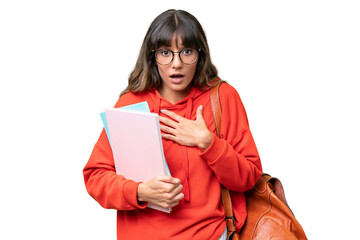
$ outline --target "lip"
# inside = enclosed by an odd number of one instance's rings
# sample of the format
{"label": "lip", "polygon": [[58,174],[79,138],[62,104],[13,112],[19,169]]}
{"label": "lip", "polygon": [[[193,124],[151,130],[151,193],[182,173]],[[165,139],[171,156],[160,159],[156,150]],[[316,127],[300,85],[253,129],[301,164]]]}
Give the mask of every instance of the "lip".
{"label": "lip", "polygon": [[183,80],[185,76],[184,74],[178,73],[174,73],[169,76],[171,80],[172,83],[177,84],[181,83]]}

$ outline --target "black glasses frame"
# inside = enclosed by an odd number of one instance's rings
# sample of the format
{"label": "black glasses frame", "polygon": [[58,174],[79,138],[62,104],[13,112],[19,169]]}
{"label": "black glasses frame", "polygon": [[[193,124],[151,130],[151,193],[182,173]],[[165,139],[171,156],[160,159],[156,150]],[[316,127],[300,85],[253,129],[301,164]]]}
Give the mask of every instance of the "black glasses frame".
{"label": "black glasses frame", "polygon": [[[161,65],[170,65],[168,64],[172,63],[173,59],[174,59],[175,53],[179,54],[179,59],[180,59],[182,63],[189,65],[193,64],[197,61],[199,56],[199,52],[201,51],[201,48],[197,49],[193,49],[195,50],[197,54],[196,58],[193,62],[189,63],[185,63],[181,58],[181,57],[180,53],[184,51],[185,50],[189,49],[190,48],[186,48],[180,51],[175,52],[167,49],[156,49],[151,51],[154,53],[155,53],[155,58],[158,64],[159,63]],[[172,57],[170,62],[166,64],[160,63],[156,57],[156,52],[161,50],[165,50],[168,51],[172,53]]]}

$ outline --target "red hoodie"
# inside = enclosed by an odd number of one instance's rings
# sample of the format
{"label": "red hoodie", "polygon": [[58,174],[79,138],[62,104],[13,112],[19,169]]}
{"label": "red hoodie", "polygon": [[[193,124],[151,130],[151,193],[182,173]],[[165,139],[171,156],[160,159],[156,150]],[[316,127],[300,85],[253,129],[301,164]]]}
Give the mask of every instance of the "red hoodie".
{"label": "red hoodie", "polygon": [[162,115],[159,110],[164,109],[172,111],[185,118],[195,120],[197,107],[204,105],[203,116],[210,131],[214,133],[212,142],[209,148],[203,152],[198,148],[182,146],[172,141],[163,139],[165,157],[172,176],[181,180],[185,197],[170,213],[165,213],[146,207],[146,203],[138,203],[137,198],[137,188],[139,183],[125,178],[120,175],[116,175],[111,148],[105,132],[103,130],[83,171],[87,191],[103,208],[117,209],[117,239],[162,239],[166,240],[173,239],[185,240],[190,239],[218,239],[225,229],[224,212],[220,198],[220,183],[232,191],[232,197],[237,230],[241,228],[246,218],[246,204],[243,192],[252,188],[262,173],[261,162],[251,133],[249,129],[246,113],[236,89],[225,83],[220,86],[220,96],[222,112],[222,118],[221,139],[216,136],[210,100],[210,91],[202,91],[193,87],[184,99],[174,104],[161,97],[157,90],[144,93],[125,93],[118,101],[114,107],[119,107],[144,101],[148,102],[151,111]]}

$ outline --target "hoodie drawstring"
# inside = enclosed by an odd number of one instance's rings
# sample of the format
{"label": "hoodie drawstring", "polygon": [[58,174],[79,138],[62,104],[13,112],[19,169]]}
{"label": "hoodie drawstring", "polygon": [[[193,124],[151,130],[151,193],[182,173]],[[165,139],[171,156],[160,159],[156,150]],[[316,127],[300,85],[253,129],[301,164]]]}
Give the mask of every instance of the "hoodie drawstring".
{"label": "hoodie drawstring", "polygon": [[[187,149],[189,148],[187,146],[183,146],[181,154],[181,158],[183,163],[183,166],[185,174],[185,181],[183,185],[184,193],[184,200],[186,201],[190,201],[190,197],[189,180],[189,162]],[[185,118],[190,120],[191,116],[193,102],[191,98],[187,101],[186,112]]]}
{"label": "hoodie drawstring", "polygon": [[[182,164],[183,162],[183,168],[184,174],[183,183],[182,181],[183,188],[182,192],[184,193],[184,201],[185,201],[189,202],[190,200],[189,178],[189,162],[187,148],[186,146],[183,146],[180,153]],[[191,119],[191,115],[193,106],[193,99],[189,98],[186,104],[186,109],[185,118],[187,119]],[[156,101],[154,107],[154,112],[160,114],[161,98],[156,98]]]}
{"label": "hoodie drawstring", "polygon": [[155,102],[156,100],[154,107],[154,113],[158,113],[156,114],[160,115],[160,109],[161,99],[160,98],[156,98]]}

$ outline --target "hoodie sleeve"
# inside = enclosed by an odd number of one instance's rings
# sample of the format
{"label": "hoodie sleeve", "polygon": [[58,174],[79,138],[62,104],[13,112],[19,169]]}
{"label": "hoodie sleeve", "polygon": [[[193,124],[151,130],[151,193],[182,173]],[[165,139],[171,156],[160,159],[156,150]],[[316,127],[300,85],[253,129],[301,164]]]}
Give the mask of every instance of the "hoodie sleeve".
{"label": "hoodie sleeve", "polygon": [[220,133],[221,138],[218,138],[214,132],[212,143],[209,148],[201,154],[201,158],[205,159],[219,180],[219,182],[227,188],[233,191],[242,192],[246,191],[252,188],[262,174],[262,168],[259,155],[253,138],[249,128],[247,116],[243,105],[239,95],[235,89],[228,84],[225,83],[220,86],[220,96],[222,116],[221,130]]}
{"label": "hoodie sleeve", "polygon": [[[102,207],[110,209],[127,210],[137,209],[146,207],[146,203],[140,204],[137,200],[137,188],[140,183],[129,180],[120,175],[117,175],[115,169],[113,156],[110,144],[107,137],[105,130],[103,129],[98,140],[95,145],[88,161],[83,170],[85,185],[88,192]],[[123,95],[116,104],[115,107],[119,107],[138,102],[128,95]]]}

